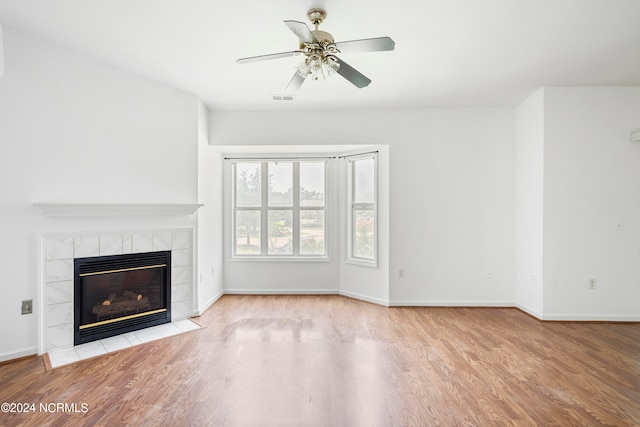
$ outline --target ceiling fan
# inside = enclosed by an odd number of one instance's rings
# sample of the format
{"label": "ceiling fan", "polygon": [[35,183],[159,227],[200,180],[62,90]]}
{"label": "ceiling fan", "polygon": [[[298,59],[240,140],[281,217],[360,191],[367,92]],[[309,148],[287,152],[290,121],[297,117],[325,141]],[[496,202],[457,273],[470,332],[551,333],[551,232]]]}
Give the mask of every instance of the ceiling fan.
{"label": "ceiling fan", "polygon": [[285,19],[284,24],[299,38],[300,44],[298,50],[238,59],[236,62],[242,64],[287,57],[302,54],[306,57],[299,66],[286,88],[287,91],[297,91],[308,77],[314,80],[320,80],[337,73],[359,88],[368,86],[371,80],[336,56],[340,53],[347,53],[385,51],[394,50],[395,42],[389,37],[382,37],[338,42],[334,42],[333,36],[327,32],[318,30],[318,26],[326,19],[326,12],[322,9],[314,8],[308,11],[307,16],[316,29],[310,30],[306,23]]}

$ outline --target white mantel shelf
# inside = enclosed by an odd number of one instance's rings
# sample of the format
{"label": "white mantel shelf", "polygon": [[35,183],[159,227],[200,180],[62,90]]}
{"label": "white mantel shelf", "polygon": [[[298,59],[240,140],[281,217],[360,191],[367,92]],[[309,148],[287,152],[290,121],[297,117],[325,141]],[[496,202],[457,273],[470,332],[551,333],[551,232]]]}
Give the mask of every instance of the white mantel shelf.
{"label": "white mantel shelf", "polygon": [[52,217],[63,217],[130,216],[170,216],[193,215],[203,204],[80,204],[58,203],[37,203],[33,206],[40,211],[42,215]]}

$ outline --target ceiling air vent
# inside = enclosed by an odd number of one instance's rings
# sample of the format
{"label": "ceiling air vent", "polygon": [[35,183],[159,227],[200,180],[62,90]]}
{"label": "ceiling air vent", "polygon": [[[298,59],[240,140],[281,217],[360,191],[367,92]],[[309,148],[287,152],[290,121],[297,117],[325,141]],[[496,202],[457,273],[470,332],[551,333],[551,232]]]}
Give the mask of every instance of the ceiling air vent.
{"label": "ceiling air vent", "polygon": [[292,101],[294,100],[294,96],[290,94],[287,94],[283,95],[272,95],[273,102],[274,101]]}

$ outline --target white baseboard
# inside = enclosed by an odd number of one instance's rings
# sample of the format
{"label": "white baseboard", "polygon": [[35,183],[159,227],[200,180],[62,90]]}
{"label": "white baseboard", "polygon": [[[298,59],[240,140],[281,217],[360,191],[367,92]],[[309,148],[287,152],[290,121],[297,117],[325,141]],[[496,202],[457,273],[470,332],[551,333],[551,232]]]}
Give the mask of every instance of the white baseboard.
{"label": "white baseboard", "polygon": [[480,301],[474,300],[451,300],[447,301],[437,300],[393,300],[395,301],[390,301],[389,306],[394,307],[399,307],[404,306],[409,307],[414,306],[418,307],[422,306],[427,307],[501,307],[508,308],[517,306],[511,301],[506,301],[484,300]]}
{"label": "white baseboard", "polygon": [[194,316],[200,316],[205,312],[219,299],[224,295],[225,291],[223,290],[222,290],[211,298],[211,299],[201,306],[196,310],[195,311]]}
{"label": "white baseboard", "polygon": [[590,315],[580,314],[545,314],[520,304],[516,304],[517,308],[539,320],[544,321],[561,321],[590,322],[588,321],[597,322],[640,322],[640,316],[636,315],[599,315],[594,314]]}
{"label": "white baseboard", "polygon": [[343,290],[339,290],[339,294],[343,296],[368,302],[386,307],[390,307],[389,302],[390,301],[377,298],[362,294]]}
{"label": "white baseboard", "polygon": [[588,322],[590,321],[595,322],[640,322],[640,316],[634,315],[595,315],[573,314],[543,314],[541,320],[546,321],[572,321],[581,322],[579,321]]}
{"label": "white baseboard", "polygon": [[340,294],[339,290],[327,289],[225,289],[223,294],[236,295],[336,295]]}
{"label": "white baseboard", "polygon": [[37,347],[29,347],[31,348],[26,348],[18,351],[7,353],[0,354],[0,362],[3,362],[24,357],[35,355],[37,354]]}
{"label": "white baseboard", "polygon": [[515,306],[520,310],[526,313],[539,320],[543,320],[543,316],[542,313],[541,313],[536,310],[531,309],[525,306],[520,304],[516,304]]}

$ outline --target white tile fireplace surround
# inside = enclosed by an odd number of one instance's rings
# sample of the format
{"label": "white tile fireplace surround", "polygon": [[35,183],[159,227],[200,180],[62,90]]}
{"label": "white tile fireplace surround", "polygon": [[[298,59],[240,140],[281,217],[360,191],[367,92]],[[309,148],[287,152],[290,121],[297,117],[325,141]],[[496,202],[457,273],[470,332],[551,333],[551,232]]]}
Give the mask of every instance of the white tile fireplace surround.
{"label": "white tile fireplace surround", "polygon": [[74,258],[138,253],[171,250],[171,313],[173,321],[189,318],[194,314],[194,287],[193,280],[194,258],[193,243],[194,228],[185,227],[121,232],[50,234],[41,235],[42,251],[42,276],[40,288],[40,309],[39,354],[63,348],[70,348],[74,346],[74,270]]}

